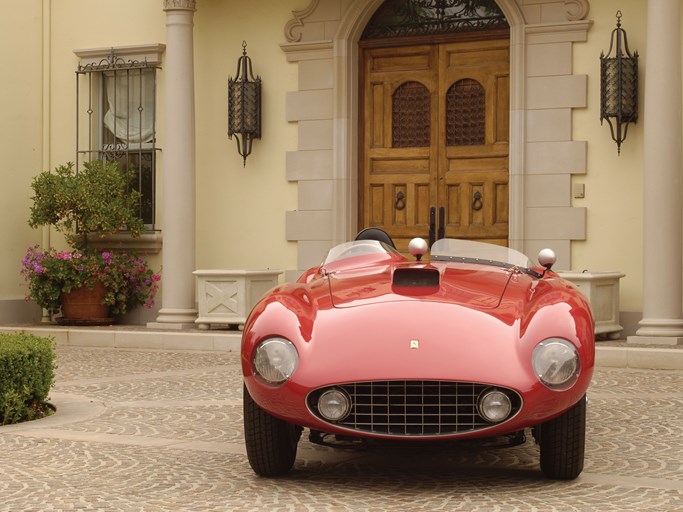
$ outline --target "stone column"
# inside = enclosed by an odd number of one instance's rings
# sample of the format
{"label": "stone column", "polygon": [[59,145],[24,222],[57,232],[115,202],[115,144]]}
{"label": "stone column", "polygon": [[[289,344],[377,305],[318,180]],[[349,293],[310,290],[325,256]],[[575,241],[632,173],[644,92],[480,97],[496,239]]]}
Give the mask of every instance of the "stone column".
{"label": "stone column", "polygon": [[164,0],[167,34],[164,74],[165,92],[163,154],[163,192],[162,307],[154,327],[179,328],[193,326],[197,315],[195,295],[195,277],[192,273],[195,269],[195,123],[193,49],[193,22],[196,0]]}
{"label": "stone column", "polygon": [[644,124],[644,229],[643,319],[635,336],[627,338],[630,343],[683,344],[683,248],[682,172],[681,49],[679,0],[648,0],[647,39],[645,75]]}

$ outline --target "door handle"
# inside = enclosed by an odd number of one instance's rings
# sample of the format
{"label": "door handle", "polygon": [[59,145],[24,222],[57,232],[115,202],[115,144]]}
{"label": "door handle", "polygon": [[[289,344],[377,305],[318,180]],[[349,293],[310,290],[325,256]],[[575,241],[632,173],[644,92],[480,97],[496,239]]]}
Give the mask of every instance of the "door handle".
{"label": "door handle", "polygon": [[436,213],[436,208],[431,206],[430,210],[429,233],[429,247],[431,248],[435,241],[435,235]]}
{"label": "door handle", "polygon": [[439,220],[438,235],[438,239],[443,239],[445,236],[445,208],[440,206],[439,211]]}
{"label": "door handle", "polygon": [[482,195],[478,190],[474,195],[473,197],[472,210],[477,211],[481,210],[483,206]]}
{"label": "door handle", "polygon": [[406,205],[405,198],[405,194],[401,191],[399,191],[396,197],[396,200],[394,205],[396,210],[402,210],[404,209]]}

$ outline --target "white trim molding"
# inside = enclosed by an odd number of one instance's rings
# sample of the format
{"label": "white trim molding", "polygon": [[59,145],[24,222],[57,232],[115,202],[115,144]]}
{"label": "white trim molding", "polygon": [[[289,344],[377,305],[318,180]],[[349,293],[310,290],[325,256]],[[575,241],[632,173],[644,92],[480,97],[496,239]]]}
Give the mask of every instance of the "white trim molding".
{"label": "white trim molding", "polygon": [[113,52],[116,56],[125,60],[144,62],[153,65],[160,65],[166,46],[167,45],[160,43],[155,44],[133,45],[84,49],[77,49],[73,50],[74,54],[79,57],[81,66],[85,66],[89,64],[97,64],[102,60],[108,58]]}

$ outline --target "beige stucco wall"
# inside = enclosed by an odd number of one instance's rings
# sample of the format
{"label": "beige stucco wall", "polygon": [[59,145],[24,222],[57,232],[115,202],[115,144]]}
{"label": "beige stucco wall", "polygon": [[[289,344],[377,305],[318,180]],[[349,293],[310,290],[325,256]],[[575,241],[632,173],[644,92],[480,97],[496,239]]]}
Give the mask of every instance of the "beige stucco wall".
{"label": "beige stucco wall", "polygon": [[[287,240],[287,214],[308,206],[316,210],[321,193],[287,175],[287,160],[300,148],[301,129],[286,110],[288,94],[301,89],[299,79],[316,82],[316,77],[307,75],[308,64],[291,63],[279,45],[286,41],[284,29],[292,14],[312,4],[307,0],[262,0],[246,5],[228,0],[197,0],[194,36],[197,150],[197,229],[196,268],[276,268],[292,270],[299,267],[297,242]],[[0,153],[4,165],[0,194],[0,300],[21,300],[26,292],[18,272],[26,246],[43,241],[43,232],[27,227],[31,177],[44,168],[75,159],[75,49],[155,43],[165,43],[166,31],[162,0],[117,0],[116,10],[106,0],[27,0],[20,2],[3,2],[3,15],[0,19],[0,65],[12,79],[3,81],[0,108],[5,122],[0,130]],[[573,42],[573,75],[587,76],[587,106],[571,110],[571,140],[587,141],[586,173],[571,176],[574,185],[585,185],[585,198],[572,198],[571,206],[586,209],[586,240],[571,241],[571,269],[618,270],[627,274],[621,283],[621,310],[636,312],[642,309],[642,247],[643,119],[642,102],[646,32],[646,2],[642,0],[592,0],[587,18],[593,22],[586,41]],[[631,48],[640,52],[641,80],[641,121],[630,129],[620,157],[606,127],[599,123],[599,52],[607,51],[617,9],[621,9]],[[246,167],[226,134],[227,78],[234,75],[243,40],[247,41],[255,72],[263,77],[263,138],[255,143]],[[158,120],[159,146],[163,149],[163,105],[165,84],[163,68],[159,74]],[[531,11],[543,2],[534,1],[518,2]],[[159,162],[159,186],[163,186],[163,150]],[[51,233],[50,244],[60,245],[60,235]],[[151,257],[153,265],[161,265],[159,255]],[[334,34],[323,33],[322,39],[334,38]],[[158,224],[164,227],[160,208]]]}
{"label": "beige stucco wall", "polygon": [[[283,39],[283,27],[300,1],[264,0],[245,5],[217,0],[198,0],[195,16],[195,44],[197,160],[197,268],[296,268],[296,244],[285,239],[285,211],[297,208],[297,187],[287,181],[285,168],[287,151],[297,148],[297,125],[287,123],[285,113],[285,94],[297,86],[297,67],[288,63],[279,46]],[[234,141],[227,138],[227,84],[229,75],[235,77],[238,59],[242,54],[242,40],[247,41],[247,52],[252,61],[254,73],[262,77],[262,139],[254,141],[253,150],[244,167]]]}
{"label": "beige stucco wall", "polygon": [[2,2],[3,14],[0,18],[0,32],[2,39],[0,46],[0,69],[4,70],[0,88],[0,110],[3,120],[0,135],[0,184],[0,266],[0,301],[15,301],[20,305],[24,295],[21,277],[19,273],[21,260],[27,246],[40,242],[40,232],[30,230],[26,224],[30,177],[33,172],[40,169],[43,156],[41,119],[43,114],[43,50],[41,13],[42,5],[40,0],[23,2]]}
{"label": "beige stucco wall", "polygon": [[[622,311],[640,311],[642,307],[642,243],[643,121],[644,117],[643,106],[646,30],[646,3],[641,0],[625,0],[617,2],[592,1],[589,17],[593,22],[587,42],[575,44],[574,72],[588,74],[588,108],[575,110],[573,114],[573,131],[576,136],[589,141],[587,156],[587,174],[573,177],[574,184],[585,184],[585,199],[573,199],[573,205],[587,207],[587,241],[575,241],[572,245],[572,270],[615,270],[627,274],[620,282],[620,307]],[[639,123],[629,126],[628,135],[618,157],[616,144],[611,140],[609,128],[606,122],[600,126],[600,107],[599,57],[601,52],[608,53],[611,31],[616,27],[616,9],[622,11],[622,27],[626,30],[631,51],[638,50],[640,76]]]}
{"label": "beige stucco wall", "polygon": [[[159,3],[154,1],[121,0],[114,11],[109,3],[99,0],[31,0],[24,2],[4,2],[3,6],[22,15],[14,19],[2,16],[2,23],[17,34],[12,37],[2,26],[3,49],[20,63],[16,75],[22,78],[11,83],[11,91],[2,97],[11,99],[12,108],[22,112],[32,112],[37,109],[37,121],[31,125],[31,138],[22,136],[5,122],[2,138],[15,153],[9,160],[16,173],[11,179],[11,188],[2,188],[20,205],[15,208],[9,222],[15,231],[8,244],[8,249],[0,251],[0,267],[5,271],[17,276],[25,249],[30,244],[41,243],[61,248],[65,247],[62,235],[50,229],[32,229],[27,225],[31,193],[30,185],[32,177],[45,169],[53,169],[60,164],[75,160],[76,96],[75,70],[78,62],[74,49],[131,45],[163,42],[165,35],[164,16]],[[18,276],[12,281],[3,280],[0,284],[0,298],[9,297],[17,302],[26,294],[26,286]],[[0,309],[0,318],[4,321],[23,321],[26,313],[11,305]],[[160,255],[149,257],[154,268],[160,268]],[[27,78],[28,73],[36,79]],[[30,144],[26,140],[37,141]]]}
{"label": "beige stucco wall", "polygon": [[[158,1],[148,1],[122,0],[117,3],[116,9],[112,9],[110,3],[102,0],[53,0],[47,3],[51,5],[51,58],[52,80],[50,139],[51,166],[75,159],[76,86],[75,71],[79,61],[73,50],[153,43],[163,43],[165,39],[164,16]],[[162,105],[160,97],[158,108]]]}
{"label": "beige stucco wall", "polygon": [[[283,29],[297,3],[278,0],[262,0],[245,9],[233,2],[199,0],[194,18],[194,36],[197,145],[197,237],[196,258],[197,268],[296,268],[296,245],[285,240],[285,211],[296,208],[297,187],[287,182],[285,170],[286,151],[296,146],[296,127],[285,120],[285,93],[297,87],[297,68],[288,62],[278,45],[283,41]],[[30,229],[27,224],[31,178],[42,170],[75,159],[75,70],[79,60],[73,50],[147,44],[166,43],[166,19],[162,0],[118,0],[116,10],[105,0],[28,0],[24,2],[3,2],[4,14],[0,19],[0,64],[14,79],[3,81],[0,108],[4,119],[0,147],[4,165],[0,225],[4,242],[0,247],[0,300],[23,300],[26,289],[18,270],[27,246],[43,242],[43,231]],[[227,76],[234,75],[244,39],[248,41],[248,53],[254,62],[254,71],[263,78],[263,138],[255,143],[245,169],[233,141],[227,138]],[[158,162],[158,202],[163,184],[163,112],[165,83],[163,65],[158,75],[157,121],[158,147],[162,148]],[[60,233],[50,232],[49,244],[64,247]],[[154,267],[161,268],[161,254],[148,256]],[[163,228],[163,210],[157,207],[157,226]],[[20,47],[9,42],[21,41]]]}

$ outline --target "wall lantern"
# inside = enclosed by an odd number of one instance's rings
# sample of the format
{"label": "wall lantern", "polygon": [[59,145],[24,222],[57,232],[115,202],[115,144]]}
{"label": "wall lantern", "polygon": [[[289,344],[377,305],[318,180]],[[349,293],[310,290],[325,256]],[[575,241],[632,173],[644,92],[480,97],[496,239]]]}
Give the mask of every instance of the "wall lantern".
{"label": "wall lantern", "polygon": [[238,151],[243,158],[245,167],[247,156],[251,153],[253,139],[261,139],[261,79],[259,75],[254,80],[251,61],[246,52],[246,41],[242,41],[243,53],[239,59],[235,79],[229,77],[228,90],[228,135],[230,139],[235,135]]}
{"label": "wall lantern", "polygon": [[[638,115],[638,52],[630,53],[628,46],[626,32],[621,27],[622,11],[617,11],[616,15],[617,21],[616,28],[612,31],[610,46],[607,57],[601,51],[600,60],[601,100],[600,109],[600,121],[607,120],[610,128],[612,139],[616,142],[619,155],[621,144],[626,138],[629,122],[637,123]],[[615,55],[611,57],[612,49],[615,49]]]}

